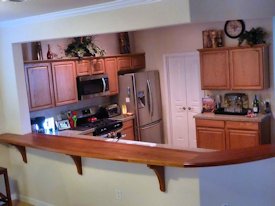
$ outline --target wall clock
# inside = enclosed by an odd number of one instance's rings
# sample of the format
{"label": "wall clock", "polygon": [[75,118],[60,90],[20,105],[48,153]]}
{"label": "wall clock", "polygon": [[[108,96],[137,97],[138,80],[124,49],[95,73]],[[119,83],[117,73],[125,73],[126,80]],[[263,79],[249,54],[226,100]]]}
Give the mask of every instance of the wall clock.
{"label": "wall clock", "polygon": [[230,21],[226,21],[224,28],[225,33],[228,37],[233,38],[238,38],[245,30],[245,25],[243,20],[228,20]]}

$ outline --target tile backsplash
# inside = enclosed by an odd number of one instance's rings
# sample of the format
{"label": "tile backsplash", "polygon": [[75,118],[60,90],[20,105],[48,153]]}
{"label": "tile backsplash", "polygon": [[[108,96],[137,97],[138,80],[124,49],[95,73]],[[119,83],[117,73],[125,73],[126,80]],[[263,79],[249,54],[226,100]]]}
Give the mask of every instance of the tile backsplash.
{"label": "tile backsplash", "polygon": [[117,100],[116,97],[106,96],[108,97],[96,97],[92,99],[84,100],[77,102],[79,103],[70,104],[62,106],[56,107],[38,111],[30,112],[30,117],[33,118],[40,116],[45,116],[46,118],[51,117],[55,117],[59,114],[69,111],[82,109],[86,108],[97,107],[107,105],[114,103],[116,103]]}
{"label": "tile backsplash", "polygon": [[252,106],[252,102],[254,98],[255,95],[257,95],[257,97],[260,101],[260,106],[263,107],[264,107],[264,102],[267,101],[271,103],[272,105],[271,99],[270,92],[267,88],[266,90],[254,90],[256,91],[248,90],[231,90],[225,91],[213,90],[209,90],[205,91],[205,95],[211,96],[215,98],[217,94],[221,96],[222,108],[224,105],[223,106],[224,100],[224,94],[229,93],[244,93],[248,95],[248,100],[250,109]]}

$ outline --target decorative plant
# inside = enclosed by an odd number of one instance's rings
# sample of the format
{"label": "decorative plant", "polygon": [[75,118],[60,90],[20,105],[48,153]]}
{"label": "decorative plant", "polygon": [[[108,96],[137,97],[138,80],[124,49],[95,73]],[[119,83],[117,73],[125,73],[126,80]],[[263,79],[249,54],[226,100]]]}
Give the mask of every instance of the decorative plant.
{"label": "decorative plant", "polygon": [[243,42],[245,39],[249,45],[252,46],[256,44],[261,44],[265,43],[264,39],[267,34],[263,29],[264,28],[259,27],[257,29],[253,28],[249,31],[245,31],[238,39],[239,43],[239,47]]}
{"label": "decorative plant", "polygon": [[85,56],[95,56],[97,55],[102,56],[105,54],[105,50],[102,49],[96,45],[93,41],[94,40],[93,36],[89,36],[85,37],[76,37],[72,43],[68,45],[67,49],[65,49],[65,52],[66,56],[73,57],[77,57],[81,58]]}

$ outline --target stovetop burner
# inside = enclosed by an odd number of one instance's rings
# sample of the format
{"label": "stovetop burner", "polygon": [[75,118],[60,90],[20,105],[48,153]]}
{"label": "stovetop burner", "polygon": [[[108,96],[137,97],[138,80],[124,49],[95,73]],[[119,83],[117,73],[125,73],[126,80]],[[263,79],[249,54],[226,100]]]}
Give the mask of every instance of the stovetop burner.
{"label": "stovetop burner", "polygon": [[103,119],[98,119],[98,120],[90,122],[82,123],[75,128],[75,130],[85,131],[85,130],[89,129],[93,129],[93,135],[96,136],[108,133],[112,131],[115,131],[121,128],[122,128],[123,124],[122,121],[117,120]]}

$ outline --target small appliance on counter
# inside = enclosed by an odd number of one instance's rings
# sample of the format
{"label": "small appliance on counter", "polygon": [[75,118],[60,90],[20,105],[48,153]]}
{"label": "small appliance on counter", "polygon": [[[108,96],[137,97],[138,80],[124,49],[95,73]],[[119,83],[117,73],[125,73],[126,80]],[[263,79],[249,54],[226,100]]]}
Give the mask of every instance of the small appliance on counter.
{"label": "small appliance on counter", "polygon": [[224,108],[219,108],[213,113],[218,114],[222,114],[239,115],[246,115],[249,108],[247,107],[249,106],[248,97],[246,94],[242,93],[226,93],[224,96]]}
{"label": "small appliance on counter", "polygon": [[38,116],[40,117],[31,118],[31,122],[32,130],[33,132],[44,133],[44,123],[46,118],[43,116]]}
{"label": "small appliance on counter", "polygon": [[118,104],[113,104],[106,106],[106,109],[108,113],[109,118],[110,117],[114,117],[117,116],[121,114],[121,112],[120,108]]}

